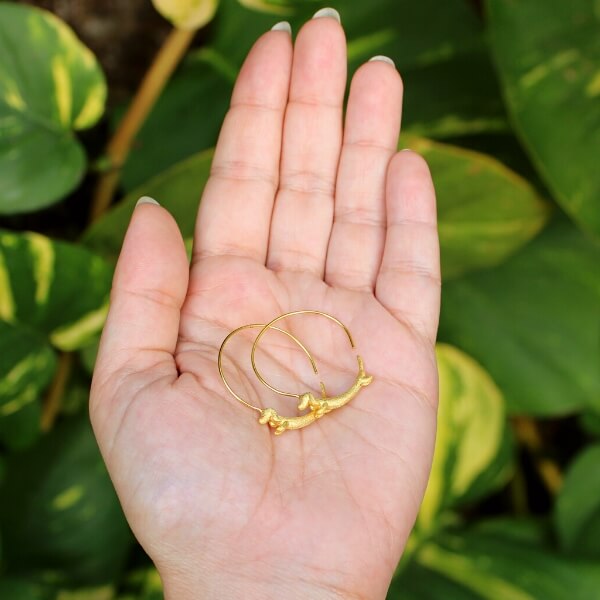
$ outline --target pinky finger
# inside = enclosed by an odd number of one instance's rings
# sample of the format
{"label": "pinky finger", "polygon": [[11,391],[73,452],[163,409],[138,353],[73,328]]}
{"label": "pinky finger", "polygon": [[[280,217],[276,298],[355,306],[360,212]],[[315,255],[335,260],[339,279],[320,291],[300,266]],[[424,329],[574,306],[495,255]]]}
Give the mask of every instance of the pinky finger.
{"label": "pinky finger", "polygon": [[411,151],[402,151],[393,157],[388,168],[386,190],[387,231],[383,257],[376,282],[376,297],[397,319],[434,344],[439,318],[441,282],[435,194],[433,184],[427,163],[421,156]]}

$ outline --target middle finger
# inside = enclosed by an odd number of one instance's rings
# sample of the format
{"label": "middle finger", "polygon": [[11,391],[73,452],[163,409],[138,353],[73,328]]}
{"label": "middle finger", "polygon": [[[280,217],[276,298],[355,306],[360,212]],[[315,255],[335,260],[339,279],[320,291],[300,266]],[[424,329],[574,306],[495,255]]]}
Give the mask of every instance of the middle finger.
{"label": "middle finger", "polygon": [[331,9],[320,10],[299,32],[295,45],[288,105],[285,114],[279,186],[272,217],[267,266],[276,271],[284,270],[309,271],[323,277],[327,249],[333,218],[333,204],[336,175],[342,139],[342,120],[344,92],[346,83],[346,41],[337,13]]}

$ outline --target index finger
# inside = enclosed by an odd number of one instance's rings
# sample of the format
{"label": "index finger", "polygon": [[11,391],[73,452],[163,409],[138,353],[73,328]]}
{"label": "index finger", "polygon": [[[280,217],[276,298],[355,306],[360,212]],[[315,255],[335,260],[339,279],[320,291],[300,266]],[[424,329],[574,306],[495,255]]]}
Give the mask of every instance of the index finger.
{"label": "index finger", "polygon": [[262,36],[251,49],[241,70],[234,88],[230,107],[222,126],[211,169],[211,174],[204,191],[198,214],[194,245],[194,261],[207,256],[227,254],[248,257],[265,262],[273,201],[277,190],[283,118],[287,100],[292,58],[291,36],[286,26],[278,23],[274,29]]}

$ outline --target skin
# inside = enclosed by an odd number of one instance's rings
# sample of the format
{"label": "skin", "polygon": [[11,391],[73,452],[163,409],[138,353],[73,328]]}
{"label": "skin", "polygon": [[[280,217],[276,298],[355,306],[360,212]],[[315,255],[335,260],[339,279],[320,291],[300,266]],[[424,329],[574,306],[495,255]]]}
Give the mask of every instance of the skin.
{"label": "skin", "polygon": [[[361,66],[353,77],[344,126],[342,106],[346,75],[346,47],[343,29],[334,18],[317,18],[302,26],[294,46],[286,31],[268,31],[253,46],[238,78],[199,210],[191,269],[177,225],[163,207],[143,203],[134,210],[115,274],[109,315],[102,337],[90,398],[91,419],[101,450],[132,530],[159,569],[168,599],[252,598],[384,598],[422,499],[433,453],[438,385],[434,349],[439,310],[440,279],[434,191],[426,162],[412,151],[396,153],[402,92],[401,79],[393,65],[377,60]],[[331,412],[308,427],[279,436],[256,420],[258,415],[229,396],[217,371],[217,351],[226,334],[243,323],[266,322],[284,312],[309,308],[330,312],[349,327],[372,381],[347,406]],[[346,390],[356,378],[356,359],[340,329],[308,315],[288,324],[311,350],[332,395]],[[269,380],[301,392],[317,388],[306,357],[275,332],[265,336],[258,359]],[[259,406],[273,406],[273,396],[253,375],[248,362],[253,331],[247,330],[246,342],[228,348],[228,377],[240,394]],[[280,399],[279,413],[295,414],[294,399]]]}

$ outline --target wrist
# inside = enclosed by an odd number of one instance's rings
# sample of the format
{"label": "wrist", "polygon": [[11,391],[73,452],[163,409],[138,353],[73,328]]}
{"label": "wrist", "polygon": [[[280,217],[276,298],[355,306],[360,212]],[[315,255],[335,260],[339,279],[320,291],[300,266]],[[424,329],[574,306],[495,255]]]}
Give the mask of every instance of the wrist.
{"label": "wrist", "polygon": [[289,600],[355,600],[382,600],[386,594],[386,589],[379,594],[373,593],[365,594],[348,589],[342,585],[310,581],[296,573],[284,576],[276,575],[245,577],[238,572],[207,572],[201,568],[192,575],[186,573],[160,572],[163,583],[165,600],[210,600],[214,599],[225,600],[240,600],[278,600],[282,598]]}

